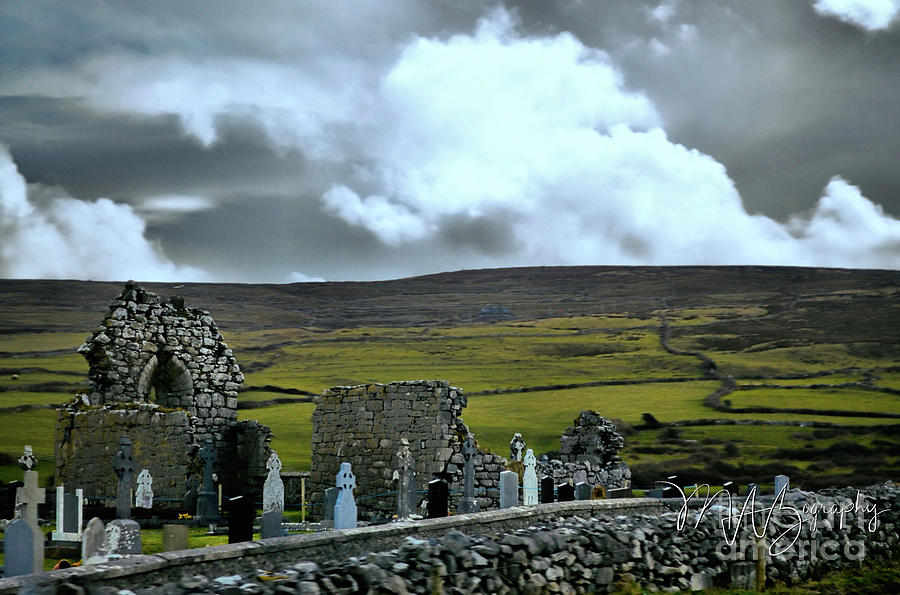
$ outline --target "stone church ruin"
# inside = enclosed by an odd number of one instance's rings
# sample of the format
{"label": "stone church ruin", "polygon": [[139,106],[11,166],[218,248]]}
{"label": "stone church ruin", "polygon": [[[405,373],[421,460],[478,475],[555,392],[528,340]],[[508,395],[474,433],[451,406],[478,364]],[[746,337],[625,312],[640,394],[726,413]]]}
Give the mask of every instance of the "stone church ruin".
{"label": "stone church ruin", "polygon": [[103,322],[79,349],[89,364],[89,385],[86,393],[78,396],[74,402],[59,408],[56,432],[56,463],[57,483],[82,487],[86,498],[101,498],[115,494],[115,478],[109,465],[121,435],[132,438],[134,458],[142,468],[147,468],[155,479],[154,487],[159,503],[168,502],[172,508],[182,508],[181,500],[203,471],[196,452],[206,439],[211,439],[217,454],[217,472],[225,493],[235,493],[252,478],[265,477],[271,431],[257,422],[237,422],[237,393],[244,379],[234,356],[208,312],[186,306],[180,297],[165,299],[130,281],[111,305]]}

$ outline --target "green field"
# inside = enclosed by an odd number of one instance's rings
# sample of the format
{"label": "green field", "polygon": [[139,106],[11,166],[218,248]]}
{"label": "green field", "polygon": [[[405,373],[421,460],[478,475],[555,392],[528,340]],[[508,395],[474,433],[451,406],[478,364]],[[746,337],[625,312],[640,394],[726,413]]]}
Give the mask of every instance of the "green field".
{"label": "green field", "polygon": [[[758,475],[761,484],[779,469],[808,483],[856,483],[874,478],[900,480],[900,419],[840,415],[855,412],[900,413],[900,396],[841,384],[866,382],[900,391],[900,305],[900,275],[894,272],[708,267],[586,269],[577,267],[456,273],[393,282],[278,286],[260,285],[179,285],[187,303],[210,309],[245,374],[245,387],[263,387],[240,393],[239,402],[267,405],[239,410],[239,419],[256,419],[273,429],[273,444],[288,471],[309,469],[312,403],[269,404],[264,402],[293,396],[277,389],[298,389],[318,394],[330,386],[415,379],[446,379],[470,396],[462,417],[483,446],[504,456],[512,433],[520,432],[536,453],[558,450],[560,433],[586,408],[616,420],[627,437],[623,456],[641,482],[673,469],[727,480],[728,473]],[[86,384],[87,364],[75,350],[97,325],[119,286],[112,284],[0,281],[0,479],[8,481],[22,476],[15,462],[26,443],[35,447],[44,480],[51,483],[55,412],[45,408],[14,412],[4,408],[61,403]],[[836,424],[838,429],[769,425],[695,425],[679,428],[644,427],[645,413],[663,424],[688,420],[747,420]],[[711,409],[703,400],[722,385],[723,376],[732,376],[738,387],[758,386],[724,395],[721,402],[733,408],[811,409],[812,413],[740,413]],[[509,320],[480,320],[477,313],[483,304],[508,304],[513,314]],[[660,339],[668,323],[669,345],[675,350],[700,352],[716,364],[711,374],[696,355],[668,352]],[[165,293],[168,286],[148,284],[148,289]],[[559,387],[625,381],[639,383]],[[783,376],[824,373],[806,379]],[[61,305],[60,294],[75,301]]]}

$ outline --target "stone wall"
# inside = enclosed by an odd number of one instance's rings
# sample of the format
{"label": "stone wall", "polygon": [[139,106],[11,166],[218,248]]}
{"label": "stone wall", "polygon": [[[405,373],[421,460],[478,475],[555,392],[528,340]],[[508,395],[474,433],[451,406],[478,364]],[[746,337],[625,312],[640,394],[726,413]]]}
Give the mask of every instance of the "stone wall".
{"label": "stone wall", "polygon": [[167,411],[154,404],[138,404],[125,409],[85,406],[76,403],[58,410],[56,433],[57,451],[56,455],[58,480],[73,492],[76,487],[83,488],[85,498],[116,498],[117,478],[112,467],[120,436],[126,435],[133,440],[132,453],[138,471],[147,468],[154,479],[153,488],[157,506],[162,506],[168,497],[181,501],[185,493],[187,477],[192,470],[193,452],[197,447],[191,441],[197,419],[183,411]]}
{"label": "stone wall", "polygon": [[[356,498],[361,511],[389,516],[396,512],[396,496],[375,497],[396,489],[396,483],[392,478],[397,464],[396,457],[402,437],[408,440],[415,465],[416,481],[420,490],[427,489],[427,483],[436,476],[449,482],[451,490],[461,490],[464,460],[460,450],[470,430],[459,417],[467,403],[462,390],[450,386],[447,381],[421,380],[354,386],[340,386],[327,390],[319,397],[313,414],[312,463],[308,488],[311,500],[311,513],[321,515],[324,489],[335,486],[335,477],[342,462],[350,462],[357,479]],[[497,506],[500,498],[496,491],[500,471],[504,470],[506,461],[499,456],[480,449],[475,457],[476,491],[482,508]],[[451,508],[455,509],[460,494],[451,494]]]}
{"label": "stone wall", "polygon": [[543,459],[538,461],[537,470],[539,474],[553,477],[556,484],[568,482],[577,483],[580,479],[594,485],[601,485],[608,489],[626,487],[630,481],[631,473],[626,463],[617,454],[624,446],[624,438],[617,430],[613,422],[590,410],[584,410],[564,432],[561,438],[561,446],[558,459]]}

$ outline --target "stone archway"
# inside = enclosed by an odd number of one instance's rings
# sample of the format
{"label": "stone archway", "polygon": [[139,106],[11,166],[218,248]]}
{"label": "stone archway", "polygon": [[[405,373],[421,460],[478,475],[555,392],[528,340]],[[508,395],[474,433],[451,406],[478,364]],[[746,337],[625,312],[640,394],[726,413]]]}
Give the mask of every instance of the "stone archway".
{"label": "stone archway", "polygon": [[189,405],[182,400],[186,397],[193,399],[194,393],[193,379],[188,369],[182,361],[175,355],[162,353],[151,357],[143,368],[138,381],[138,395],[141,400],[153,402],[165,407],[174,408],[179,408]]}

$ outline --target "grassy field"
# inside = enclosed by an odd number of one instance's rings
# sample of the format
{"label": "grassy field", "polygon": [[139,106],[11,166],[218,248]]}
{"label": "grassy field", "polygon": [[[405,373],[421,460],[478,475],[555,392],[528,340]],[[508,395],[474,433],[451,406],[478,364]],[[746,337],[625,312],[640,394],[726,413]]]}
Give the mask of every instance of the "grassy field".
{"label": "grassy field", "polygon": [[[271,285],[182,285],[177,289],[190,305],[210,309],[244,371],[246,387],[276,387],[242,392],[238,401],[256,404],[288,396],[277,389],[298,389],[318,394],[330,386],[427,378],[446,379],[470,395],[463,417],[483,446],[505,455],[511,435],[519,431],[537,453],[559,449],[559,435],[584,408],[618,420],[627,435],[624,456],[642,482],[673,469],[727,480],[728,473],[757,478],[762,484],[780,468],[806,482],[847,483],[875,478],[900,480],[900,442],[896,419],[842,416],[840,412],[900,413],[900,396],[837,385],[865,381],[900,390],[900,305],[900,274],[888,271],[850,271],[748,267],[604,268],[559,268],[466,272],[379,283]],[[64,402],[86,381],[87,364],[75,350],[98,324],[121,286],[107,283],[0,281],[0,479],[8,481],[22,476],[15,462],[26,443],[35,447],[44,481],[51,481],[55,416],[52,408],[13,412],[3,408]],[[312,403],[290,403],[240,410],[239,419],[256,419],[273,429],[273,444],[288,471],[309,469]],[[719,374],[733,376],[738,386],[781,385],[733,392],[725,397],[732,407],[805,408],[839,414],[747,413],[714,411],[703,400],[721,385],[721,378],[708,374],[699,357],[666,352],[660,340],[664,319],[670,327],[670,347],[701,352],[713,361]],[[838,430],[794,426],[698,425],[675,429],[642,427],[645,412],[664,423],[696,419],[794,421],[838,424]],[[479,395],[475,393],[615,381],[642,383]],[[511,319],[483,320],[477,314],[483,305],[509,306]],[[170,285],[146,284],[145,288],[166,295],[175,291]],[[785,379],[778,376],[824,373],[828,375]]]}

